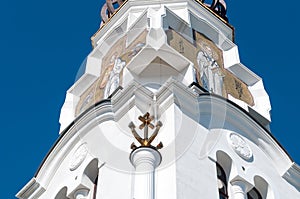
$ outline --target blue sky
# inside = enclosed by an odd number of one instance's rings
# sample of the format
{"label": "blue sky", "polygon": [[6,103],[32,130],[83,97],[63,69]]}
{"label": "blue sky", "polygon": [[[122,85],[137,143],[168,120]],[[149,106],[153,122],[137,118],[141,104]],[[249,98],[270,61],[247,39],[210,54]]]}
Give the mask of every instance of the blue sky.
{"label": "blue sky", "polygon": [[[1,46],[1,68],[2,74],[0,79],[1,97],[1,143],[0,147],[2,154],[2,181],[5,185],[4,193],[0,194],[2,199],[11,198],[31,179],[47,152],[58,137],[60,108],[63,104],[66,90],[73,84],[80,65],[91,50],[90,38],[98,29],[100,22],[99,12],[104,1],[98,0],[79,1],[63,0],[40,1],[36,0],[22,1],[17,0],[8,2],[1,2],[1,30],[0,34]],[[271,129],[273,134],[296,162],[300,163],[299,129],[298,112],[300,111],[298,95],[298,81],[300,77],[299,48],[300,44],[299,35],[299,17],[295,10],[300,6],[300,2],[296,1],[288,7],[279,0],[270,1],[233,1],[227,0],[228,16],[231,24],[235,27],[236,43],[239,47],[241,62],[258,75],[263,78],[265,87],[270,96],[272,107],[272,120]]]}

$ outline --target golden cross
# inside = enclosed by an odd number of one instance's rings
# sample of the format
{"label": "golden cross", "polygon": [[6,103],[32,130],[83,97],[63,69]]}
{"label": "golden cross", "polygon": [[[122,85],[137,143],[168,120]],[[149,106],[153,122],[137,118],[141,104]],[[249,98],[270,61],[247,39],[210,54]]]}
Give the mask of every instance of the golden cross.
{"label": "golden cross", "polygon": [[[152,147],[153,147],[151,144],[153,140],[154,140],[158,133],[162,124],[159,120],[155,126],[150,122],[155,118],[153,116],[149,116],[151,115],[147,112],[144,116],[139,116],[138,119],[143,123],[138,127],[142,130],[144,127],[144,138],[141,138],[136,131],[134,123],[132,122],[129,123],[129,128],[131,129],[132,133],[136,139],[141,145],[141,146]],[[148,127],[150,127],[152,129],[156,128],[153,133],[149,138],[148,134]],[[161,149],[163,146],[162,142],[161,142],[154,148],[159,149]],[[133,149],[137,148],[135,144],[133,142],[131,145],[131,149]]]}
{"label": "golden cross", "polygon": [[154,127],[154,126],[151,122],[154,118],[153,116],[149,116],[151,115],[147,112],[144,116],[139,116],[138,118],[142,123],[139,127],[139,129],[143,129],[144,127],[144,138],[148,138],[148,128],[149,126],[152,130]]}

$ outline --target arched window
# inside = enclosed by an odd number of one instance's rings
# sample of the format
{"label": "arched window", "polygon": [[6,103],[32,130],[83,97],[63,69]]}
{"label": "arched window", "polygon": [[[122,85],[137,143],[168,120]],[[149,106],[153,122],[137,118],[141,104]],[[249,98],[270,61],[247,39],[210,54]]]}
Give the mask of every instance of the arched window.
{"label": "arched window", "polygon": [[250,199],[262,199],[262,197],[258,190],[254,187],[247,193],[247,198]]}
{"label": "arched window", "polygon": [[219,194],[219,198],[222,199],[226,199],[228,198],[227,185],[227,181],[226,174],[224,170],[221,166],[220,164],[216,163],[217,167],[216,166],[217,172],[217,179]]}
{"label": "arched window", "polygon": [[89,187],[92,192],[92,199],[96,199],[97,190],[98,180],[98,174],[99,170],[98,165],[98,161],[97,159],[93,159],[87,166],[84,171],[84,175],[88,177],[89,181],[91,182],[93,187]]}
{"label": "arched window", "polygon": [[63,187],[57,194],[54,199],[70,199],[66,196],[67,192],[67,187]]}

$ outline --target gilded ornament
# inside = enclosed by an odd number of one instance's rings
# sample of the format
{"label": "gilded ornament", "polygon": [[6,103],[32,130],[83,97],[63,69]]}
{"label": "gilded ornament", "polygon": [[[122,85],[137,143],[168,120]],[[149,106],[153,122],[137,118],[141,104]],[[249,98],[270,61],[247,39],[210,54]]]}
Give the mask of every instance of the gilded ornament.
{"label": "gilded ornament", "polygon": [[[151,147],[157,149],[161,149],[163,146],[162,142],[161,142],[155,147],[151,145],[151,144],[156,137],[162,125],[162,122],[160,121],[159,120],[155,126],[151,123],[154,118],[153,116],[149,116],[151,115],[147,112],[144,116],[139,116],[139,118],[138,118],[142,123],[139,127],[140,130],[144,129],[144,138],[141,138],[135,129],[136,127],[133,122],[130,122],[129,125],[130,130],[131,128],[132,133],[137,141],[141,144],[142,147]],[[154,129],[155,127],[155,129],[152,135],[149,138],[148,132],[149,128]],[[137,147],[133,142],[131,145],[131,149],[136,149]]]}

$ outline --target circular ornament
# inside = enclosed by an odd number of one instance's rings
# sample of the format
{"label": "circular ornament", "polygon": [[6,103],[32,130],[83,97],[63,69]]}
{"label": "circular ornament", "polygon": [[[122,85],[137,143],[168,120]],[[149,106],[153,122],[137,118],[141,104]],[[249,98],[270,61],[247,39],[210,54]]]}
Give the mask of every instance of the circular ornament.
{"label": "circular ornament", "polygon": [[251,159],[253,154],[251,149],[247,142],[240,136],[238,134],[232,133],[229,136],[229,141],[232,147],[237,154],[244,159],[247,160]]}
{"label": "circular ornament", "polygon": [[86,143],[81,144],[78,148],[77,148],[73,154],[69,165],[69,169],[72,171],[76,170],[82,163],[86,157],[88,152],[86,145]]}

